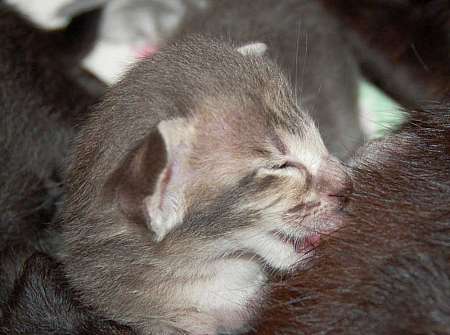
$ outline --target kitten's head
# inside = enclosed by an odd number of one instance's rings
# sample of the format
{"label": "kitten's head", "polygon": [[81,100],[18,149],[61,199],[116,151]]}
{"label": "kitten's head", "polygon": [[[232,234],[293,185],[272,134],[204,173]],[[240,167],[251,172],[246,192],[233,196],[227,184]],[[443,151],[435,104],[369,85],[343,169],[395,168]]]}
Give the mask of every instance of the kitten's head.
{"label": "kitten's head", "polygon": [[[346,175],[340,163],[326,151],[318,130],[309,116],[298,106],[290,88],[283,76],[271,67],[267,70],[257,69],[265,45],[257,44],[237,49],[245,58],[253,59],[254,72],[251,77],[243,76],[237,90],[226,89],[199,96],[186,115],[159,122],[157,128],[132,154],[122,175],[132,176],[135,182],[119,188],[119,199],[123,210],[145,221],[159,253],[170,255],[192,253],[199,260],[250,255],[277,270],[291,269],[303,261],[319,240],[320,234],[329,232],[336,228],[341,206],[341,193],[347,189]],[[136,197],[136,187],[141,188],[149,173],[154,175],[150,186]],[[158,159],[159,171],[152,171]]]}

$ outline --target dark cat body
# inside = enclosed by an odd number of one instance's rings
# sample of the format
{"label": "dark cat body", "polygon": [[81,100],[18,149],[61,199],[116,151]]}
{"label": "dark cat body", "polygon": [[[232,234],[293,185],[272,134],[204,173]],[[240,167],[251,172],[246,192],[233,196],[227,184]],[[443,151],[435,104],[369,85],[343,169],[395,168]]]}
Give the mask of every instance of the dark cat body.
{"label": "dark cat body", "polygon": [[86,116],[89,106],[96,101],[99,86],[97,82],[87,78],[80,66],[80,61],[94,41],[99,12],[88,13],[74,19],[65,31],[45,32],[36,28],[6,5],[0,4],[0,113],[1,121],[0,144],[0,334],[65,334],[70,335],[107,334],[131,334],[130,330],[103,319],[78,301],[74,292],[67,284],[60,266],[45,253],[53,254],[56,235],[56,226],[54,219],[62,194],[61,186],[69,144],[76,131],[78,122]]}
{"label": "dark cat body", "polygon": [[346,214],[342,228],[332,237],[320,245],[317,251],[318,257],[313,267],[275,289],[273,304],[265,316],[257,334],[450,334],[450,206],[448,201],[450,193],[450,110],[448,106],[432,106],[423,112],[414,112],[410,122],[399,132],[365,146],[355,159],[352,166],[353,193],[345,210]]}
{"label": "dark cat body", "polygon": [[342,158],[348,156],[361,144],[362,138],[358,117],[357,96],[357,72],[356,63],[346,45],[339,23],[333,19],[317,1],[291,0],[276,1],[270,0],[251,0],[233,1],[219,0],[210,2],[209,8],[202,13],[194,12],[180,29],[179,36],[194,33],[200,33],[231,40],[237,43],[263,42],[268,46],[267,55],[278,64],[294,84],[299,103],[307,109],[318,125],[327,148],[334,154]]}
{"label": "dark cat body", "polygon": [[2,46],[0,50],[0,116],[1,120],[0,139],[0,241],[27,240],[31,243],[39,237],[54,214],[57,200],[61,194],[60,185],[69,143],[74,134],[77,122],[86,114],[88,108],[98,97],[76,81],[85,76],[81,74],[79,62],[93,42],[95,35],[95,25],[99,17],[99,12],[88,13],[73,20],[66,30],[55,32],[45,32],[36,28],[4,4],[0,4],[0,42]]}
{"label": "dark cat body", "polygon": [[320,0],[344,23],[347,39],[361,67],[363,74],[402,104],[406,106],[419,106],[427,101],[435,101],[445,98],[450,93],[450,64],[449,60],[450,40],[450,6],[447,0],[421,1],[406,0],[402,1],[378,1],[374,0],[354,1],[348,1]]}
{"label": "dark cat body", "polygon": [[0,254],[0,278],[2,284],[0,288],[0,334],[9,335],[49,335],[54,334],[77,335],[92,335],[96,334],[115,335],[133,335],[132,331],[126,327],[120,326],[113,322],[102,319],[91,310],[80,304],[73,291],[67,284],[60,266],[49,257],[30,248],[21,248],[16,245],[2,250]]}

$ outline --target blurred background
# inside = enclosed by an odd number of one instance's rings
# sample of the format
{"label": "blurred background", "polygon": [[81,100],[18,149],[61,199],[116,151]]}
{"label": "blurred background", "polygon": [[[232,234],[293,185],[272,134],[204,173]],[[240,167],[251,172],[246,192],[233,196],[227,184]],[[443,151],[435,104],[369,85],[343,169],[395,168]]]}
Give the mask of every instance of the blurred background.
{"label": "blurred background", "polygon": [[[448,1],[434,0],[429,1],[417,0],[315,0],[323,3],[345,26],[349,43],[359,62],[361,70],[359,93],[360,124],[367,138],[371,138],[382,135],[385,131],[401,123],[402,115],[400,111],[402,106],[412,107],[427,102],[442,99],[449,91],[450,66],[449,56],[450,34],[449,5]],[[46,29],[59,29],[65,27],[72,17],[99,7],[104,8],[96,45],[83,62],[85,68],[102,81],[109,85],[114,84],[129,67],[138,59],[149,56],[160,48],[174,33],[184,18],[193,13],[206,9],[213,0],[6,0],[39,26]]]}

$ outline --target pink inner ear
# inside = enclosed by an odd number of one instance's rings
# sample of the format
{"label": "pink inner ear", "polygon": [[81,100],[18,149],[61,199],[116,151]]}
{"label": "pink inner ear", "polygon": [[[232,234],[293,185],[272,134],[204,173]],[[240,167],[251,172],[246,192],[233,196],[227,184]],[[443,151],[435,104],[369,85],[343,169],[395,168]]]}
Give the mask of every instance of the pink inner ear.
{"label": "pink inner ear", "polygon": [[164,198],[167,188],[169,182],[172,176],[172,163],[165,168],[164,175],[161,181],[160,190],[160,194],[159,209],[162,209],[163,205]]}
{"label": "pink inner ear", "polygon": [[167,156],[166,165],[158,177],[155,191],[144,199],[147,217],[152,230],[156,233],[157,240],[162,240],[167,233],[183,220],[185,202],[184,193],[191,179],[192,172],[189,170],[189,166],[190,142],[192,135],[192,130],[185,119],[175,119],[173,120],[161,121],[158,126],[158,130],[164,140]]}

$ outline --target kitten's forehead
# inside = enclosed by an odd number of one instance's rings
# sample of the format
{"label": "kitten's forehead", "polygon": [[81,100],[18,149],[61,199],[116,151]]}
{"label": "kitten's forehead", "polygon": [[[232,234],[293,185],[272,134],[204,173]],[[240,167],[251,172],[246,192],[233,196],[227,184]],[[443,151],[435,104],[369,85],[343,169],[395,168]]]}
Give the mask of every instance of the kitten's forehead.
{"label": "kitten's forehead", "polygon": [[284,155],[290,160],[302,163],[308,170],[311,174],[315,175],[318,171],[321,163],[324,157],[328,156],[328,152],[316,127],[312,125],[312,127],[302,129],[301,134],[291,132],[281,128],[277,129],[277,134],[285,147]]}
{"label": "kitten's forehead", "polygon": [[201,132],[202,136],[212,142],[218,141],[215,145],[237,145],[245,151],[245,144],[254,148],[258,145],[265,145],[269,139],[271,145],[277,146],[278,142],[285,146],[288,145],[291,152],[297,154],[314,153],[323,154],[326,150],[323,144],[320,133],[308,113],[303,109],[298,107],[288,94],[279,93],[280,87],[273,91],[272,97],[266,92],[265,96],[257,97],[250,95],[246,96],[244,91],[240,97],[226,96],[215,97],[202,100],[193,116],[196,127]]}
{"label": "kitten's forehead", "polygon": [[286,159],[303,164],[312,174],[318,170],[322,157],[328,155],[318,130],[308,115],[298,110],[280,112],[258,104],[250,106],[238,106],[234,104],[217,104],[213,107],[209,106],[207,113],[199,113],[195,119],[196,131],[194,161],[204,166],[211,165],[215,166],[216,171],[223,170],[223,174],[229,174],[238,172],[248,173],[248,169],[254,168],[259,165],[266,164],[269,160],[280,159]]}

